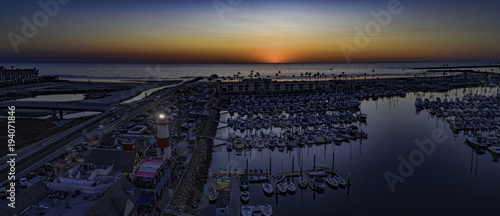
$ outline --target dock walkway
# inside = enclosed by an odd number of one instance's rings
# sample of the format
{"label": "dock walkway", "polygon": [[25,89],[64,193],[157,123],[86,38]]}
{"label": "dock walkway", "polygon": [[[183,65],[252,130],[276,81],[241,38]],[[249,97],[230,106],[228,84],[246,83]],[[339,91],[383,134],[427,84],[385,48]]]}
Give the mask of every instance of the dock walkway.
{"label": "dock walkway", "polygon": [[236,216],[240,216],[241,214],[241,209],[240,194],[239,179],[237,176],[233,176],[232,178],[231,176],[231,193],[230,197],[231,197],[230,205],[231,211],[230,215]]}

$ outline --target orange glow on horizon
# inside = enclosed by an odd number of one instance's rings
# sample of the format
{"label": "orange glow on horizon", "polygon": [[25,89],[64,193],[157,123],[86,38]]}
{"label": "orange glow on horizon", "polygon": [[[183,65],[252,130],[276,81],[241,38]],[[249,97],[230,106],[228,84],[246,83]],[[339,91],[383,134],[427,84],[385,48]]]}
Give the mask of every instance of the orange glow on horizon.
{"label": "orange glow on horizon", "polygon": [[285,57],[282,51],[273,50],[271,51],[265,51],[262,55],[263,60],[262,61],[266,63],[286,63]]}

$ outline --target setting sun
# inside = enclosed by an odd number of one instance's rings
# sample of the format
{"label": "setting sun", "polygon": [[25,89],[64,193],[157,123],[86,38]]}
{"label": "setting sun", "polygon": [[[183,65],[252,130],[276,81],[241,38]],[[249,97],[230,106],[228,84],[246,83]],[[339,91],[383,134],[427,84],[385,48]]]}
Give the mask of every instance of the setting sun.
{"label": "setting sun", "polygon": [[285,59],[283,52],[277,51],[269,51],[264,53],[263,52],[264,61],[267,63],[284,63],[286,62]]}

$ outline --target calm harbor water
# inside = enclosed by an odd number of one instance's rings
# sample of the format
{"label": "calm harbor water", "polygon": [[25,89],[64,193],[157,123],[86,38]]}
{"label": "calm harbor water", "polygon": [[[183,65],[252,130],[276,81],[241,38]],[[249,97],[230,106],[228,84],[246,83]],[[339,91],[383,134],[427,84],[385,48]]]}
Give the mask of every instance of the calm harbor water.
{"label": "calm harbor water", "polygon": [[[193,77],[201,76],[206,77],[212,74],[218,74],[219,78],[223,76],[228,77],[241,72],[241,76],[248,78],[250,71],[258,72],[264,78],[268,76],[274,79],[277,72],[281,71],[280,78],[290,78],[294,74],[298,79],[301,73],[310,72],[324,74],[330,79],[332,74],[340,75],[343,72],[350,76],[359,76],[363,77],[365,72],[369,76],[381,76],[421,74],[424,70],[410,70],[415,67],[438,67],[448,63],[448,66],[469,66],[495,64],[498,62],[480,61],[460,61],[458,62],[429,62],[407,63],[314,63],[292,64],[178,64],[134,63],[56,63],[34,62],[0,62],[0,64],[8,68],[13,65],[16,68],[38,68],[40,71],[40,75],[58,75],[70,77],[80,76],[87,77],[111,77],[115,79],[120,78],[170,78]],[[499,71],[498,67],[493,70]]]}
{"label": "calm harbor water", "polygon": [[[295,194],[265,196],[260,183],[250,185],[250,205],[270,203],[273,208],[274,215],[365,215],[369,214],[382,215],[500,215],[500,205],[498,205],[498,179],[500,179],[500,168],[499,157],[485,150],[485,154],[479,155],[465,143],[464,134],[454,134],[445,121],[431,116],[424,110],[417,114],[414,103],[418,93],[408,93],[405,98],[397,97],[391,99],[383,98],[377,100],[362,101],[361,111],[368,115],[367,124],[362,124],[362,128],[368,135],[368,140],[344,142],[339,146],[332,144],[307,146],[289,151],[280,152],[276,149],[272,151],[265,149],[260,152],[255,149],[246,152],[241,156],[237,156],[234,150],[228,153],[224,146],[215,148],[211,171],[216,173],[220,169],[227,169],[229,163],[233,169],[244,169],[247,157],[249,161],[249,168],[266,170],[269,166],[269,158],[272,158],[272,172],[277,173],[292,171],[292,156],[295,161],[295,171],[299,170],[298,152],[302,151],[304,170],[312,169],[315,155],[316,163],[331,166],[334,156],[334,167],[345,176],[350,173],[352,185],[349,190],[341,188],[333,189],[326,186],[323,194],[314,193],[310,188],[302,189],[298,187],[298,179],[293,180],[298,188]],[[408,159],[411,152],[419,149],[415,140],[431,139],[435,129],[443,129],[445,140],[435,144],[435,151],[424,159],[422,165],[415,167],[415,171],[401,182],[396,183],[393,193],[383,175],[388,171],[398,175],[399,156]],[[462,89],[452,90],[446,93],[422,93],[422,96],[448,98],[461,97],[465,91],[483,94],[491,94],[498,92],[499,88],[475,88],[466,90]],[[215,206],[202,201],[200,208],[200,215],[215,215]],[[224,137],[233,132],[231,128],[223,128],[218,131],[217,137]],[[210,178],[205,188],[208,193],[215,184],[215,179]],[[226,113],[221,116],[221,122],[225,120],[230,114]]]}
{"label": "calm harbor water", "polygon": [[39,101],[43,102],[47,101],[54,102],[63,102],[76,101],[80,101],[84,99],[86,95],[82,94],[54,94],[52,95],[38,95],[34,97],[33,97],[18,99],[15,101]]}

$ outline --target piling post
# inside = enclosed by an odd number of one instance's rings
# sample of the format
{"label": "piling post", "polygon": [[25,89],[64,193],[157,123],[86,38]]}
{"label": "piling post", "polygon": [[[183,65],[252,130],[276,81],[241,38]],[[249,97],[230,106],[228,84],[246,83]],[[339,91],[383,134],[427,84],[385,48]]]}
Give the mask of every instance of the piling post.
{"label": "piling post", "polygon": [[314,155],[314,159],[313,170],[316,171],[316,155]]}
{"label": "piling post", "polygon": [[244,174],[248,174],[248,158],[246,158],[246,172],[245,170],[246,173]]}
{"label": "piling post", "polygon": [[272,166],[271,159],[271,158],[269,158],[269,172],[273,173],[272,172],[272,167],[271,164]]}
{"label": "piling post", "polygon": [[294,173],[294,158],[292,155],[292,173]]}

